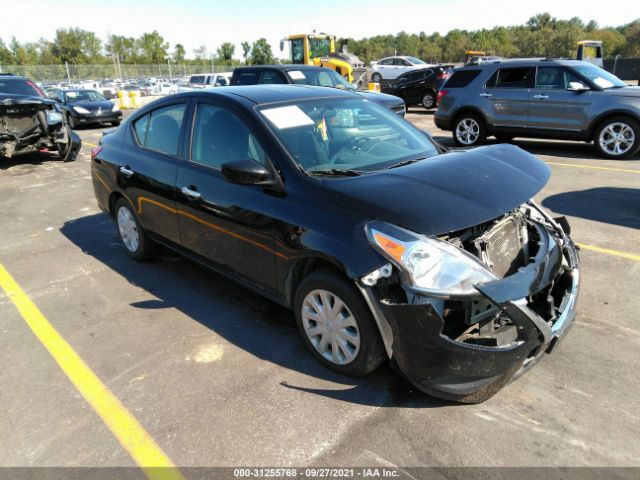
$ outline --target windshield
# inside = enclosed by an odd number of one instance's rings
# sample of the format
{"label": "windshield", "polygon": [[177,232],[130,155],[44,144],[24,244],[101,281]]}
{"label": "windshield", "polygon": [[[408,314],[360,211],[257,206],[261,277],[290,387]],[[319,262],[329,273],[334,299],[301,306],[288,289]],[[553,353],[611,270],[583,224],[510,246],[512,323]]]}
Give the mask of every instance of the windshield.
{"label": "windshield", "polygon": [[382,170],[403,162],[417,160],[438,155],[438,150],[425,134],[382,106],[364,99],[318,99],[282,106],[261,108],[260,113],[274,127],[274,131],[299,166],[309,173],[362,173]]}
{"label": "windshield", "polygon": [[598,86],[605,89],[610,88],[616,88],[627,87],[627,84],[614,75],[594,65],[577,65],[572,68],[590,80]]}
{"label": "windshield", "polygon": [[65,93],[65,100],[69,102],[88,101],[103,101],[107,99],[96,91],[90,90],[84,90],[82,91],[70,91]]}
{"label": "windshield", "polygon": [[294,39],[290,41],[290,51],[291,59],[292,63],[297,64],[304,64],[304,38],[297,38],[299,39]]}
{"label": "windshield", "polygon": [[409,57],[404,57],[413,64],[425,64],[427,63],[415,57],[407,56]]}
{"label": "windshield", "polygon": [[286,71],[288,76],[293,84],[301,84],[315,86],[321,86],[330,87],[348,90],[355,90],[355,86],[339,74],[333,70],[327,68],[319,69],[297,70]]}

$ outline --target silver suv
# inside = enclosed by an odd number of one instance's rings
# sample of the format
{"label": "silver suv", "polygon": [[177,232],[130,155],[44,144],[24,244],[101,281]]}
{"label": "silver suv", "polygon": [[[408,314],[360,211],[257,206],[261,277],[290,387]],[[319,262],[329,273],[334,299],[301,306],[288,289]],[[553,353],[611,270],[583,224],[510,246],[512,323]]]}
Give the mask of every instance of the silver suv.
{"label": "silver suv", "polygon": [[435,123],[439,128],[452,131],[455,144],[462,146],[474,146],[484,143],[489,134],[501,141],[508,141],[515,136],[587,141],[593,141],[598,152],[605,157],[618,159],[630,157],[640,149],[640,88],[630,86],[608,72],[589,63],[575,60],[525,59],[521,60],[506,60],[463,67],[455,71],[439,92],[438,109],[435,115]]}

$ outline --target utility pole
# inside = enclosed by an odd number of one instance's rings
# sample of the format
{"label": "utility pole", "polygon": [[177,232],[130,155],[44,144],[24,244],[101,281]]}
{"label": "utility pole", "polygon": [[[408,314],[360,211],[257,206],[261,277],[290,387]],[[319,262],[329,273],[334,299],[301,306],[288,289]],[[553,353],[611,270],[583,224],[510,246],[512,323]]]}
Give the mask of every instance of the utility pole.
{"label": "utility pole", "polygon": [[172,79],[172,75],[170,61],[171,60],[167,59],[168,69],[169,67],[169,72],[170,82]]}
{"label": "utility pole", "polygon": [[65,62],[66,71],[67,75],[68,83],[71,84],[71,82],[68,63],[66,60]]}

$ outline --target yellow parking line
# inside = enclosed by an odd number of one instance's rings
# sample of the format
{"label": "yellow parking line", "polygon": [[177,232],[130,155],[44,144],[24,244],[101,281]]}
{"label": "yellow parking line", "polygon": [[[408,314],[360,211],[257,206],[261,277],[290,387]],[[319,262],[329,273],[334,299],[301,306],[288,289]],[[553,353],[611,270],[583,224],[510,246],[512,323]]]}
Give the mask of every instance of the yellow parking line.
{"label": "yellow parking line", "polygon": [[572,164],[557,162],[546,162],[547,164],[554,165],[570,167],[584,168],[589,169],[603,170],[616,171],[631,173],[635,173],[640,174],[640,170],[631,169],[627,169],[608,167],[592,166],[588,165]]}
{"label": "yellow parking line", "polygon": [[83,141],[83,144],[88,146],[91,147],[96,147],[99,145],[94,144],[89,142]]}
{"label": "yellow parking line", "polygon": [[640,255],[636,255],[616,250],[599,247],[580,243],[576,243],[581,249],[610,255],[637,261],[640,261]]}
{"label": "yellow parking line", "polygon": [[0,285],[33,332],[77,389],[100,417],[120,443],[142,469],[149,480],[185,480],[181,473],[162,450],[134,417],[127,410],[113,393],[100,380],[73,349],[54,328],[4,267],[0,263]]}

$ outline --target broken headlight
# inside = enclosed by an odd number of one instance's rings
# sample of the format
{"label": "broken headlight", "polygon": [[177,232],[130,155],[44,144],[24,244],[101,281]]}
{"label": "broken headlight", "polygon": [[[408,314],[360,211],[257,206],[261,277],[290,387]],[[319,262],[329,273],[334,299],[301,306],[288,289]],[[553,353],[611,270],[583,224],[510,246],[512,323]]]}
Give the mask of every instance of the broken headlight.
{"label": "broken headlight", "polygon": [[60,123],[62,123],[63,119],[63,117],[61,113],[54,111],[47,111],[46,114],[46,120],[48,125],[54,125]]}
{"label": "broken headlight", "polygon": [[366,226],[368,238],[375,248],[398,267],[410,286],[426,293],[438,296],[461,296],[477,294],[474,285],[496,280],[498,278],[473,256],[449,243],[433,238],[420,235],[395,226],[380,222],[372,222]]}

